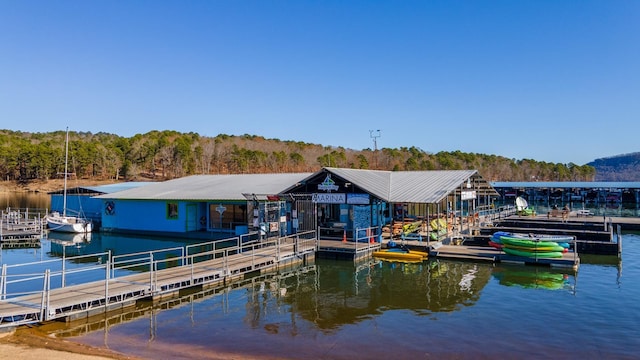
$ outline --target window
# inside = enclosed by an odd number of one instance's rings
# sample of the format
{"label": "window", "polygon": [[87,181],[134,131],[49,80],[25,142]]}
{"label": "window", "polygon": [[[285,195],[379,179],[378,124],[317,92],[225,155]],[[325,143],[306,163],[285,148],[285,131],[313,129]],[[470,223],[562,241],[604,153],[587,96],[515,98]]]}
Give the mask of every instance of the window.
{"label": "window", "polygon": [[209,228],[222,228],[233,229],[238,225],[245,225],[249,222],[247,215],[247,204],[233,204],[231,203],[221,204],[209,203]]}
{"label": "window", "polygon": [[167,218],[170,219],[178,219],[178,204],[176,203],[167,203]]}

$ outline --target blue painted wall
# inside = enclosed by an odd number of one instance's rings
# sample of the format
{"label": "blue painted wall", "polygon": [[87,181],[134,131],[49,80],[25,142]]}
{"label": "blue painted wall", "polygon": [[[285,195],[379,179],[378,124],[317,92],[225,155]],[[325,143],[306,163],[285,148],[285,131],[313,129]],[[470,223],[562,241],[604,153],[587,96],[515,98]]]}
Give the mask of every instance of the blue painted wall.
{"label": "blue painted wall", "polygon": [[[96,199],[86,195],[67,195],[67,214],[75,216],[79,214],[83,214],[88,219],[92,220],[94,223],[99,224],[101,220],[103,205],[103,201],[100,199]],[[51,211],[57,211],[62,213],[64,200],[62,194],[50,194],[51,206]]]}
{"label": "blue painted wall", "polygon": [[[105,213],[102,217],[102,228],[106,230],[126,230],[139,231],[162,232],[186,232],[188,223],[191,225],[198,224],[199,214],[199,206],[195,206],[195,215],[191,210],[189,214],[191,218],[187,217],[187,204],[196,204],[198,203],[175,202],[178,206],[178,213],[177,218],[171,219],[167,217],[167,201],[147,201],[125,200],[108,200],[113,202],[114,206],[113,214],[109,215]],[[191,230],[199,230],[197,229],[188,229]]]}

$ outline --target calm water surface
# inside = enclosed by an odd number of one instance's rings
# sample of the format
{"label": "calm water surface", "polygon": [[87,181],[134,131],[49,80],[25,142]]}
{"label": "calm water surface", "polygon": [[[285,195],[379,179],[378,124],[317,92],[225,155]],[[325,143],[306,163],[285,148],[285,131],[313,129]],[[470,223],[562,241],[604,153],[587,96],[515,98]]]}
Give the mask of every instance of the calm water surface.
{"label": "calm water surface", "polygon": [[[637,358],[640,342],[640,236],[626,233],[623,237],[623,257],[621,261],[610,257],[585,257],[578,272],[536,267],[477,264],[466,262],[430,261],[419,264],[406,264],[378,262],[321,261],[249,279],[240,284],[188,295],[160,304],[140,304],[134,312],[120,317],[114,316],[86,325],[58,325],[57,333],[74,341],[108,348],[139,357],[158,359],[229,358],[236,357],[349,359],[414,358],[577,358],[583,359],[619,358]],[[111,236],[97,234],[68,248],[81,252],[96,252],[110,249],[116,253],[184,245],[180,240]],[[15,263],[60,257],[59,247],[53,239],[43,241],[40,249],[3,249],[1,263]]]}
{"label": "calm water surface", "polygon": [[[596,257],[595,261],[606,264],[582,264],[578,272],[526,266],[495,266],[465,262],[431,261],[420,264],[368,263],[354,264],[348,261],[322,261],[250,279],[234,287],[215,289],[154,306],[142,304],[133,315],[109,318],[107,327],[105,322],[64,328],[58,333],[75,341],[152,359],[210,358],[239,356],[284,358],[363,359],[396,358],[588,358],[636,358],[640,343],[640,283],[640,235],[626,234],[623,238],[623,258],[621,262],[607,257]],[[132,242],[124,237],[112,238],[95,233],[88,247],[104,247],[100,243],[107,242],[109,247]],[[52,256],[50,244],[45,241],[41,250],[24,251],[24,259]],[[148,243],[161,247],[166,241],[146,239]]]}

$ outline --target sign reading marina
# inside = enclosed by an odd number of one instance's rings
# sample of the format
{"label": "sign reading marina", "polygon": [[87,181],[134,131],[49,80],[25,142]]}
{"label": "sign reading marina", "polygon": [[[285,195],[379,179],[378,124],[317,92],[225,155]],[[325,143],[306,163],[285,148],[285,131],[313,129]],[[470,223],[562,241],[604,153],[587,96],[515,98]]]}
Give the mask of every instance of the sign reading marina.
{"label": "sign reading marina", "polygon": [[345,203],[346,199],[346,193],[313,193],[312,196],[312,203],[325,203],[338,204]]}
{"label": "sign reading marina", "polygon": [[334,183],[336,182],[332,180],[330,174],[328,174],[324,181],[318,185],[318,190],[329,191],[337,191],[340,187]]}

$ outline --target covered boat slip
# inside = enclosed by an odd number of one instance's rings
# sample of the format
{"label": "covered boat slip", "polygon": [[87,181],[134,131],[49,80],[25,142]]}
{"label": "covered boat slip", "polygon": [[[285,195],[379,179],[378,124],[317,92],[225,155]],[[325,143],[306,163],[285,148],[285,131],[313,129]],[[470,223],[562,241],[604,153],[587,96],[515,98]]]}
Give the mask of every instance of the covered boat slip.
{"label": "covered boat slip", "polygon": [[[235,238],[174,248],[138,253],[112,256],[108,252],[47,261],[45,273],[35,274],[26,270],[31,266],[36,266],[45,262],[2,266],[0,304],[0,328],[5,328],[63,318],[73,320],[133,305],[140,299],[159,299],[174,295],[182,290],[197,287],[203,288],[241,279],[250,274],[306,261],[313,258],[316,248],[316,232],[306,232],[287,237],[271,239],[243,244],[241,238]],[[66,270],[66,262],[84,264],[80,267]],[[222,247],[223,242],[237,241],[237,245]],[[25,282],[36,283],[35,287],[25,289]],[[54,262],[62,269],[54,271],[50,270]],[[77,282],[73,285],[64,286],[72,277]],[[100,280],[77,280],[101,278]],[[86,275],[78,277],[80,273]]]}

